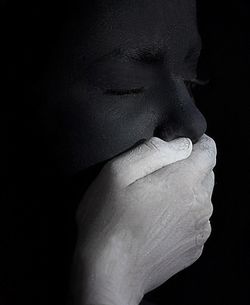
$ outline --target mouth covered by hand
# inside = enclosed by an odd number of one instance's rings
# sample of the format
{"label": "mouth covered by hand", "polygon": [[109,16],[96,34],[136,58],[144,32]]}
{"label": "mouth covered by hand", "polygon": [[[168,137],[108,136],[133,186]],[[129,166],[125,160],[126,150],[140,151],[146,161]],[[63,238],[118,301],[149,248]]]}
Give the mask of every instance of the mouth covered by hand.
{"label": "mouth covered by hand", "polygon": [[194,263],[202,253],[204,245],[211,233],[211,226],[209,220],[213,211],[211,199],[214,185],[214,176],[213,169],[216,163],[216,144],[209,136],[203,135],[199,141],[193,145],[190,139],[182,138],[167,142],[155,137],[107,162],[100,173],[85,193],[77,213],[77,221],[79,233],[75,259],[75,266],[84,266],[84,268],[75,268],[74,279],[84,278],[84,284],[76,280],[78,284],[74,286],[75,293],[80,299],[93,304],[111,298],[118,304],[138,304],[144,294],[156,288],[175,274]]}

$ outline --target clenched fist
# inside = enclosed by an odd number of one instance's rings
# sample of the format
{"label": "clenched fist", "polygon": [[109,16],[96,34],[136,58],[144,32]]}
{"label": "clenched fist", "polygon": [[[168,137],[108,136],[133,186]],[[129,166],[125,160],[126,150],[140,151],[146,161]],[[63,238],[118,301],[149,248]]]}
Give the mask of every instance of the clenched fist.
{"label": "clenched fist", "polygon": [[168,142],[155,137],[108,162],[86,192],[77,212],[78,238],[74,261],[72,284],[76,304],[85,304],[130,305],[139,304],[144,294],[157,287],[167,280],[173,275],[194,263],[201,255],[204,244],[211,233],[210,218],[213,210],[211,199],[214,183],[214,176],[213,169],[216,163],[216,144],[210,137],[204,135],[199,142],[193,145],[189,139],[183,138]]}

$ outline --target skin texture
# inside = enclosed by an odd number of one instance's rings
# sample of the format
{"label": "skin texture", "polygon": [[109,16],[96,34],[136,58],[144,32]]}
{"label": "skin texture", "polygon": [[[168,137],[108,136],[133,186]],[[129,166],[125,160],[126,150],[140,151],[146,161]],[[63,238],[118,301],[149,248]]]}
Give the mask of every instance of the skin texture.
{"label": "skin texture", "polygon": [[169,142],[165,142],[156,137],[108,162],[85,194],[78,209],[77,220],[79,233],[78,242],[76,249],[72,288],[75,298],[74,304],[127,304],[131,305],[139,304],[144,294],[156,288],[175,274],[194,263],[200,257],[204,244],[212,231],[209,220],[213,211],[211,200],[214,183],[214,175],[213,171],[216,161],[216,145],[212,139],[204,135],[201,139],[193,148],[190,140],[183,138]]}
{"label": "skin texture", "polygon": [[[167,141],[180,137],[190,138],[195,143],[206,131],[206,122],[196,105],[185,80],[192,80],[196,75],[196,69],[200,48],[200,40],[196,24],[195,2],[190,0],[120,1],[70,1],[65,8],[62,3],[39,3],[26,1],[17,5],[25,7],[20,11],[16,9],[18,18],[13,27],[13,36],[9,39],[13,46],[11,64],[17,63],[17,86],[11,85],[10,94],[14,94],[16,102],[8,105],[16,111],[17,123],[13,127],[13,140],[15,147],[10,161],[13,173],[17,175],[14,182],[13,202],[17,205],[14,218],[11,206],[9,228],[12,232],[11,251],[6,251],[9,262],[5,267],[10,279],[8,285],[18,292],[9,295],[17,295],[27,305],[31,290],[35,296],[41,296],[41,304],[46,302],[46,290],[53,291],[56,297],[56,303],[65,301],[65,296],[68,283],[68,272],[75,244],[76,235],[75,224],[75,212],[80,199],[106,163],[113,158],[139,144],[141,140],[147,140],[154,136]],[[111,91],[136,89],[144,87],[143,91],[137,90],[124,94]],[[102,56],[115,48],[114,57]],[[151,48],[154,54],[161,53],[153,58],[149,55]],[[121,56],[126,51],[130,56]],[[16,53],[17,45],[21,56]],[[134,52],[136,47],[143,50]],[[16,248],[21,250],[16,256]],[[30,299],[30,304],[34,304],[34,300]]]}
{"label": "skin texture", "polygon": [[[178,137],[188,137],[195,143],[206,130],[206,121],[196,106],[187,85],[184,80],[190,81],[196,77],[196,67],[200,50],[200,39],[196,25],[195,6],[193,1],[182,0],[162,1],[95,1],[91,4],[79,3],[78,9],[70,11],[54,44],[48,61],[38,82],[34,86],[34,92],[38,92],[36,108],[37,113],[36,126],[48,144],[50,157],[60,173],[66,176],[73,176],[83,172],[92,165],[101,164],[130,148],[141,140],[156,136],[168,141]],[[130,90],[137,89],[134,93],[127,94],[115,93],[111,90]],[[149,55],[151,51],[156,54],[160,53],[152,59]],[[122,56],[123,52],[128,52],[130,56]],[[111,52],[112,56],[103,56]]]}

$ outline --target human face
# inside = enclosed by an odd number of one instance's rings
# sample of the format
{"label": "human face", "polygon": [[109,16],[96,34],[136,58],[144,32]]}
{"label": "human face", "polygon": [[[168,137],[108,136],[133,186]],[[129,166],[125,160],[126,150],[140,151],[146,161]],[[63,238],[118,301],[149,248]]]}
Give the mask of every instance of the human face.
{"label": "human face", "polygon": [[200,38],[197,30],[195,2],[188,0],[167,0],[109,1],[93,1],[91,5],[81,5],[65,23],[54,53],[40,84],[44,98],[38,106],[39,118],[43,131],[47,136],[51,150],[52,157],[64,175],[75,175],[98,163],[103,163],[131,147],[141,140],[156,136],[168,141],[178,137],[188,137],[195,143],[206,130],[206,121],[197,108],[186,82],[196,77],[196,67],[200,50]]}

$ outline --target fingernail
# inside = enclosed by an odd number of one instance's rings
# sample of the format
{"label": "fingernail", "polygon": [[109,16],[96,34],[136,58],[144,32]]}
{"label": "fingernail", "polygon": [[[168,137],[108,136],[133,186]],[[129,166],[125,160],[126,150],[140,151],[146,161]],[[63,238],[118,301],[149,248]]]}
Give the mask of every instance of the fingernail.
{"label": "fingernail", "polygon": [[180,138],[175,140],[174,139],[175,144],[175,148],[178,150],[188,150],[192,144],[191,140],[188,138]]}

